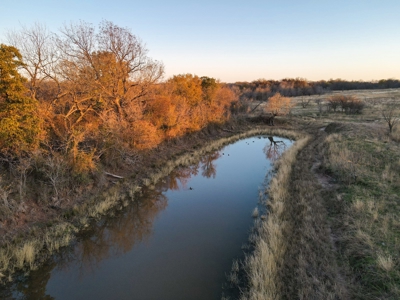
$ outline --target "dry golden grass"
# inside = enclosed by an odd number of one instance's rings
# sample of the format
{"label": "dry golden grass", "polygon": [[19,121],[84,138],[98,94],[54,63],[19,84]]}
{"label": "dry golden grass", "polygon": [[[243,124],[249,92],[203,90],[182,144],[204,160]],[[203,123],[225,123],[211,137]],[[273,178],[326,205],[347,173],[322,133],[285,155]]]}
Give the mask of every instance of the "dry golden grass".
{"label": "dry golden grass", "polygon": [[32,268],[38,249],[38,248],[35,242],[31,241],[29,241],[24,244],[21,248],[17,249],[14,255],[16,260],[16,267],[20,269],[22,269],[25,264],[30,265],[28,266]]}
{"label": "dry golden grass", "polygon": [[[400,105],[400,89],[389,89],[385,90],[369,90],[339,91],[331,92],[321,95],[292,97],[292,108],[289,116],[303,119],[305,121],[317,123],[316,121],[322,125],[337,121],[344,122],[373,122],[378,125],[382,125],[387,126],[382,115],[382,111],[387,109],[388,105],[395,104],[393,103]],[[361,114],[346,114],[341,112],[340,110],[334,113],[328,111],[328,99],[333,96],[337,96],[339,95],[348,96],[357,98],[364,102],[365,106]],[[301,102],[307,102],[309,103],[304,109]],[[399,137],[398,136],[400,129],[398,129],[397,133],[392,135]],[[259,110],[261,110],[263,106],[261,104]]]}
{"label": "dry golden grass", "polygon": [[389,272],[394,268],[394,264],[393,259],[391,255],[378,254],[377,257],[377,263],[378,267],[387,272]]}
{"label": "dry golden grass", "polygon": [[78,230],[70,224],[63,222],[59,223],[54,225],[45,230],[33,230],[32,234],[29,238],[4,245],[0,250],[0,273],[4,276],[0,276],[0,280],[2,281],[6,279],[10,280],[12,279],[10,275],[17,270],[23,270],[27,271],[35,269],[37,266],[37,259],[41,256],[52,254],[54,251],[58,251],[62,247],[69,245],[74,236],[74,233]]}
{"label": "dry golden grass", "polygon": [[227,278],[230,283],[230,284],[235,286],[239,284],[239,269],[240,271],[239,262],[236,260],[234,260],[232,264],[231,272],[229,273],[228,278]]}

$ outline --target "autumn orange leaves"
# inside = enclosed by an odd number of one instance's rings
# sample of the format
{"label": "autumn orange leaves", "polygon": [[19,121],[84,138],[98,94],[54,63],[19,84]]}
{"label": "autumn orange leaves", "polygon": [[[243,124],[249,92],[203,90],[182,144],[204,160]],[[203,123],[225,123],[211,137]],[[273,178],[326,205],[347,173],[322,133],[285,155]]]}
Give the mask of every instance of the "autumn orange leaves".
{"label": "autumn orange leaves", "polygon": [[269,98],[267,103],[265,107],[266,112],[268,112],[274,115],[274,116],[281,115],[285,115],[289,113],[291,106],[292,108],[291,100],[290,98],[282,96],[280,93],[276,93],[275,95]]}
{"label": "autumn orange leaves", "polygon": [[[40,129],[35,131],[35,142],[40,138],[41,143],[35,143],[35,147],[41,151],[65,155],[73,165],[78,164],[80,157],[86,156],[108,158],[107,152],[140,150],[152,148],[164,140],[180,136],[203,128],[209,124],[224,122],[230,115],[230,108],[233,102],[237,101],[237,95],[225,85],[211,77],[200,77],[191,74],[177,75],[163,82],[164,67],[161,62],[151,59],[143,42],[129,30],[108,21],[103,21],[97,26],[82,21],[77,23],[65,25],[56,33],[49,33],[45,26],[37,25],[30,28],[24,28],[19,32],[11,32],[9,36],[15,50],[21,49],[21,53],[14,61],[20,64],[13,69],[20,79],[21,91],[18,95],[19,100],[35,104],[37,108],[29,110],[30,115],[37,119],[44,120]],[[23,123],[19,121],[12,126],[22,128]],[[7,120],[17,116],[21,117],[21,112],[17,112]],[[4,152],[7,145],[2,143],[0,151]],[[6,63],[6,58],[1,56],[2,65]],[[1,124],[10,129],[11,124]],[[24,80],[20,74],[28,78]]]}

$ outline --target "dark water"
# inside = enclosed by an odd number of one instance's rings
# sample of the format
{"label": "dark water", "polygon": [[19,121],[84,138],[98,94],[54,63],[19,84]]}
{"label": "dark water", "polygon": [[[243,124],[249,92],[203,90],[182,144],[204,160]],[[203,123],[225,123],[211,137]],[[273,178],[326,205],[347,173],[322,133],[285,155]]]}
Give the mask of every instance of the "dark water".
{"label": "dark water", "polygon": [[242,246],[246,243],[253,222],[252,211],[258,204],[258,188],[265,183],[266,174],[271,170],[271,160],[266,157],[274,159],[286,148],[290,146],[290,141],[278,138],[286,144],[270,145],[270,141],[265,137],[254,137],[239,141],[217,152],[207,155],[196,165],[186,168],[177,168],[153,189],[146,190],[140,198],[115,215],[99,222],[85,234],[75,246],[65,250],[41,268],[14,285],[7,298],[14,299],[171,299],[220,299],[222,294],[227,292],[227,275],[230,271],[233,260],[243,258]]}

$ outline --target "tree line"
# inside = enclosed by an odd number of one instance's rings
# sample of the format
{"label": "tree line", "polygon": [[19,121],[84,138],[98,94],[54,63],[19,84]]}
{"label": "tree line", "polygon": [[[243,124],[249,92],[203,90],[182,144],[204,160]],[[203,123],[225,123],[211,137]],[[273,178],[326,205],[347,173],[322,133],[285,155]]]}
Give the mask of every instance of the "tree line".
{"label": "tree line", "polygon": [[323,80],[317,81],[309,81],[303,78],[286,78],[281,80],[269,80],[261,79],[250,82],[237,82],[230,84],[231,88],[237,89],[240,93],[240,97],[243,101],[247,100],[266,101],[277,93],[286,97],[304,96],[315,95],[320,95],[330,91],[356,90],[363,89],[377,89],[400,88],[400,80],[394,79],[384,79],[377,81],[348,81],[341,79],[332,79],[327,81]]}

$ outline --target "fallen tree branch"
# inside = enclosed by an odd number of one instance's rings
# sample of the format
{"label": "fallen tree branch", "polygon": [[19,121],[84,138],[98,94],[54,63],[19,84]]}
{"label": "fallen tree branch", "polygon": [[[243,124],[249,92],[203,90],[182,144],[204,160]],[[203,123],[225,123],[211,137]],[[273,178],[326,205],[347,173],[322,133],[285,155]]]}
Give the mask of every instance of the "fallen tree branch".
{"label": "fallen tree branch", "polygon": [[226,129],[220,129],[223,131],[232,133],[236,133],[238,131],[234,131]]}
{"label": "fallen tree branch", "polygon": [[125,178],[124,177],[117,175],[106,172],[103,172],[107,175],[115,178],[121,179]]}

